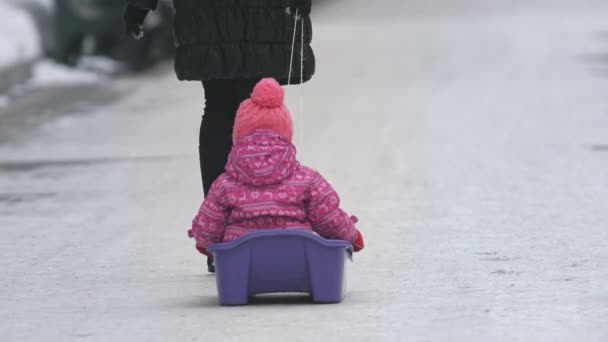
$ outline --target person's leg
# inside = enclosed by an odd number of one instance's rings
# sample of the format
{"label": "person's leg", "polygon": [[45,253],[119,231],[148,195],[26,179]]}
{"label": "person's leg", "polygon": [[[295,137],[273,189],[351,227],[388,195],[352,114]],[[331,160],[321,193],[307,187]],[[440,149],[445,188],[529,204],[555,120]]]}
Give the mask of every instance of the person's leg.
{"label": "person's leg", "polygon": [[239,79],[241,80],[224,80],[203,82],[206,104],[200,131],[199,150],[201,172],[204,193],[207,194],[212,184],[224,171],[225,165],[232,147],[232,131],[237,110],[241,103],[249,97],[258,80]]}
{"label": "person's leg", "polygon": [[[199,158],[201,175],[204,195],[206,197],[213,183],[219,176],[223,172],[229,147],[226,142],[225,121],[230,114],[225,112],[230,102],[227,85],[225,81],[208,81],[203,83],[205,95],[205,109],[201,124],[199,138]],[[207,264],[208,272],[215,273],[214,261],[212,257],[207,257]]]}
{"label": "person's leg", "polygon": [[223,172],[231,146],[231,131],[230,122],[233,122],[236,109],[233,108],[229,81],[219,81],[213,81],[203,82],[205,94],[205,111],[202,120],[199,138],[199,151],[201,174],[204,194],[207,195],[213,183]]}
{"label": "person's leg", "polygon": [[250,97],[256,84],[261,80],[259,79],[241,79],[239,80],[235,80],[233,84],[235,97],[234,99],[235,103],[238,103],[237,108],[244,101]]}
{"label": "person's leg", "polygon": [[[241,103],[249,97],[257,80],[219,80],[203,82],[206,103],[199,136],[199,158],[204,195],[207,195],[213,183],[224,171],[228,156],[232,147],[232,131],[237,110]],[[215,272],[213,258],[207,258],[207,264],[209,272]]]}

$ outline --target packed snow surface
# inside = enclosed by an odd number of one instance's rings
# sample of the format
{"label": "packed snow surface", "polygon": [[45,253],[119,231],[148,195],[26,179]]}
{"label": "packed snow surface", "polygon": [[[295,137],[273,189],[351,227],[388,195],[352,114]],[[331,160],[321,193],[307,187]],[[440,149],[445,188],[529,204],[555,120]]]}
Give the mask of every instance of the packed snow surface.
{"label": "packed snow surface", "polygon": [[203,91],[199,82],[178,82],[170,71],[110,82],[108,86],[122,97],[82,113],[61,113],[35,129],[20,132],[15,141],[0,145],[0,270],[0,341],[431,341],[608,341],[608,90],[608,3],[604,1],[404,0],[333,0],[313,10],[318,67],[316,77],[308,84],[291,88],[286,95],[297,127],[300,160],[324,174],[341,194],[344,210],[357,215],[367,246],[349,270],[348,295],[342,304],[316,306],[301,300],[268,299],[253,306],[228,308],[218,307],[214,276],[206,274],[204,261],[185,234],[202,200],[197,153]]}

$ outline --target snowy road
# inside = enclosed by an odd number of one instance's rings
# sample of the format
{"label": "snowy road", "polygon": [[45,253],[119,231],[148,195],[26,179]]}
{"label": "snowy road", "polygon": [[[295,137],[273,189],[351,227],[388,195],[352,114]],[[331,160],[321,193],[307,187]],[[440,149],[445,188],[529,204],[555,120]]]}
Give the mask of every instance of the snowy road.
{"label": "snowy road", "polygon": [[[91,90],[102,98],[129,90],[134,93],[99,108],[100,101],[75,93],[84,102],[67,110],[58,96],[39,95],[0,111],[0,249],[4,252],[0,262],[0,341],[276,341],[321,339],[331,341],[608,341],[608,153],[608,5],[603,1],[529,1],[433,0],[385,1],[382,7],[359,0],[332,1],[315,17],[318,75],[312,83],[288,93],[297,120],[301,160],[325,174],[342,195],[344,207],[360,217],[367,247],[350,270],[348,298],[341,305],[313,306],[297,300],[283,305],[272,301],[255,306],[222,309],[216,305],[214,277],[203,273],[203,263],[184,234],[201,200],[196,138],[202,107],[200,84],[176,82],[170,72],[107,82]],[[297,114],[299,95],[304,97],[303,116]],[[16,106],[29,109],[21,120]]]}

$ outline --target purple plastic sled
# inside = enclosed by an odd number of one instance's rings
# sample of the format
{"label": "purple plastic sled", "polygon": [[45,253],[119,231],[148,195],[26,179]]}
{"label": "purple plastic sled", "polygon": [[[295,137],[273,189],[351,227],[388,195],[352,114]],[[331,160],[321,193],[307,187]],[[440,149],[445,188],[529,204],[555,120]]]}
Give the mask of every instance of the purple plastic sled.
{"label": "purple plastic sled", "polygon": [[259,294],[280,293],[309,293],[315,303],[334,303],[341,302],[345,294],[345,265],[348,260],[352,260],[352,243],[339,240],[327,240],[315,234],[296,230],[284,229],[256,231],[234,241],[210,246],[209,251],[214,254],[219,300],[221,305],[246,305],[251,297]]}

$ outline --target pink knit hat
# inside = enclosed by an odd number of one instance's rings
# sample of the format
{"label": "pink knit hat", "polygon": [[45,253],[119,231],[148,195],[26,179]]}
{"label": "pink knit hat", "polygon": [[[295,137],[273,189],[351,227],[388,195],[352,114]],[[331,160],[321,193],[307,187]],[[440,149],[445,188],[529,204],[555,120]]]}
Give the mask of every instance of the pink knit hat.
{"label": "pink knit hat", "polygon": [[269,129],[291,142],[293,135],[293,125],[290,113],[284,103],[284,90],[274,78],[264,78],[255,87],[250,99],[244,101],[240,106],[237,112],[233,132],[233,142],[235,143],[241,138],[251,133],[257,129]]}

